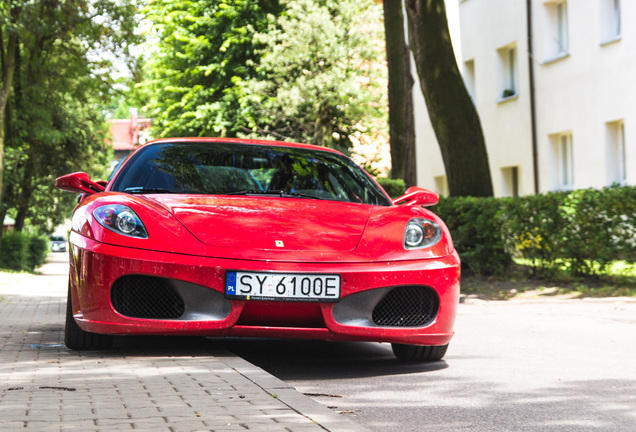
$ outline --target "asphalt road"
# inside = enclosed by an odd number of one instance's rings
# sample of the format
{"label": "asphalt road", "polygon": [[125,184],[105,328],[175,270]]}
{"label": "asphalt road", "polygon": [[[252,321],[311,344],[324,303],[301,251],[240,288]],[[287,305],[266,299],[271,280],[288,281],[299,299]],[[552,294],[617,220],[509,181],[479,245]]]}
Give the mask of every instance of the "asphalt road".
{"label": "asphalt road", "polygon": [[230,349],[306,394],[374,431],[636,431],[636,299],[580,300],[543,299],[505,302],[468,301],[460,306],[455,337],[443,362],[419,365],[403,365],[394,359],[388,344],[292,341],[234,340],[227,344]]}

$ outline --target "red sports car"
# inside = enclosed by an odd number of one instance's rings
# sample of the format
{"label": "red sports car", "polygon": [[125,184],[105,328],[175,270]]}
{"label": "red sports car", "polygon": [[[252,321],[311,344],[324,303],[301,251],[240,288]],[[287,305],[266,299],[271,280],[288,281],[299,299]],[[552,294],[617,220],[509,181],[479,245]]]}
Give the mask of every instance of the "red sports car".
{"label": "red sports car", "polygon": [[410,188],[404,196],[392,201],[371,177],[343,154],[327,148],[273,141],[225,139],[181,138],[152,141],[136,150],[107,182],[92,182],[86,173],[74,173],[56,179],[57,188],[83,194],[73,214],[70,238],[70,276],[67,308],[65,345],[74,350],[110,348],[113,335],[174,335],[280,337],[332,340],[389,342],[400,360],[431,361],[443,358],[452,335],[459,294],[460,262],[446,227],[436,215],[423,207],[437,203],[438,195],[420,188]]}

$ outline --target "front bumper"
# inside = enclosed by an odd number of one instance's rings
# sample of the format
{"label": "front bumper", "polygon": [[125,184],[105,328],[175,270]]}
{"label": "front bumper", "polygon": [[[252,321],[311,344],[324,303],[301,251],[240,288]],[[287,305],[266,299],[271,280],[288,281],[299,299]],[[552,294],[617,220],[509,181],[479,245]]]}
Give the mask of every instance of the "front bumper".
{"label": "front bumper", "polygon": [[[440,259],[409,261],[347,263],[297,263],[214,258],[134,249],[99,243],[73,232],[70,241],[71,266],[70,271],[73,313],[78,324],[83,330],[95,333],[126,335],[131,334],[272,337],[389,342],[428,345],[445,345],[451,340],[459,295],[459,259],[456,253]],[[341,274],[341,302],[331,303],[282,302],[228,299],[223,296],[226,270]],[[128,278],[149,276],[167,280],[184,303],[183,312],[179,316],[159,319],[134,317],[114,305],[111,290]],[[435,316],[423,326],[378,325],[371,316],[375,305],[397,287],[415,287],[432,292],[438,301]]]}

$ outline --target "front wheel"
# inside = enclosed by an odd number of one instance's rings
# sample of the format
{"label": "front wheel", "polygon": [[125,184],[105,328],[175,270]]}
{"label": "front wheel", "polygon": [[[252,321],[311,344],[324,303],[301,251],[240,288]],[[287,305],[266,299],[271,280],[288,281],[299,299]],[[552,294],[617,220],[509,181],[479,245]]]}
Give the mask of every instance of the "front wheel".
{"label": "front wheel", "polygon": [[392,349],[395,356],[398,360],[405,362],[427,362],[438,361],[442,359],[447,351],[448,345],[432,346],[411,345],[392,343]]}
{"label": "front wheel", "polygon": [[70,283],[69,286],[67,300],[64,344],[65,342],[66,347],[72,350],[98,350],[112,348],[113,337],[110,335],[106,335],[93,333],[82,330],[76,322],[73,316],[72,301]]}

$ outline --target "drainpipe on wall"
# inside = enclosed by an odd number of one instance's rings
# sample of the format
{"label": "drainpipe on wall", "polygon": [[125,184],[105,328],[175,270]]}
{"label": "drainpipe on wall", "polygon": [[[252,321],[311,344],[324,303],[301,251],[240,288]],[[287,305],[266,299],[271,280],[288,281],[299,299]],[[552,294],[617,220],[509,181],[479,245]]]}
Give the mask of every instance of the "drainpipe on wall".
{"label": "drainpipe on wall", "polygon": [[531,131],[532,147],[533,163],[534,185],[534,191],[535,195],[539,193],[538,152],[536,126],[536,110],[535,95],[534,72],[533,40],[532,23],[532,0],[527,0],[527,38],[528,52],[529,74],[530,99],[531,121]]}

